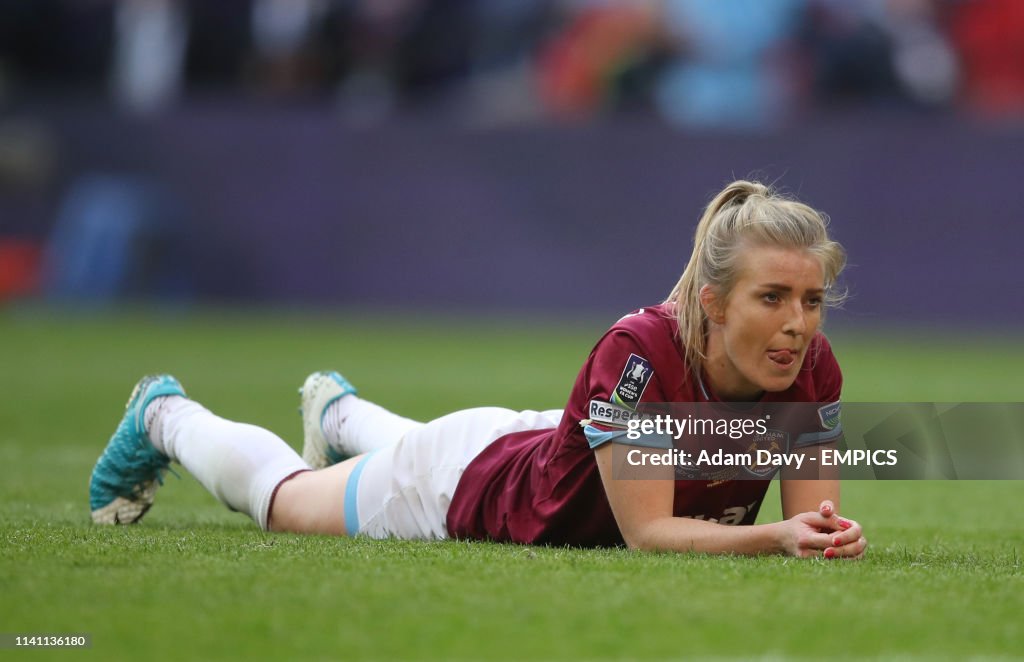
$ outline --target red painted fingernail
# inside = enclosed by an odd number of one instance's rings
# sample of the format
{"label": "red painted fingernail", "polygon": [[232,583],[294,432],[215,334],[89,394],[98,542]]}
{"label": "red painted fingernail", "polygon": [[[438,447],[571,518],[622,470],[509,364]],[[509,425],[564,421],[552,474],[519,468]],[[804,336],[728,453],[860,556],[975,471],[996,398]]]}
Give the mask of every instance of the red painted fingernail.
{"label": "red painted fingernail", "polygon": [[842,544],[840,539],[838,538],[834,538],[833,540],[833,544],[835,547],[839,547]]}
{"label": "red painted fingernail", "polygon": [[838,522],[839,526],[844,529],[848,529],[852,526],[852,522],[849,521],[844,519],[840,518]]}
{"label": "red painted fingernail", "polygon": [[824,552],[824,557],[830,559],[834,558],[835,554],[836,553],[834,548],[827,548]]}

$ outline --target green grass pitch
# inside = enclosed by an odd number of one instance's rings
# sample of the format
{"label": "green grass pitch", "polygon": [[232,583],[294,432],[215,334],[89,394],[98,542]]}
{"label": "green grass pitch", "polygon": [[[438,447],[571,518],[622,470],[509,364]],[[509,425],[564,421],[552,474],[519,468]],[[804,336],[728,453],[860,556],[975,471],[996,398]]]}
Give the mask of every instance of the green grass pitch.
{"label": "green grass pitch", "polygon": [[[258,312],[173,314],[127,313],[80,315],[10,307],[0,316],[0,633],[90,633],[93,648],[74,652],[0,650],[3,659],[252,659],[442,659],[917,658],[1008,658],[1024,655],[1023,489],[1019,482],[862,482],[845,485],[842,512],[861,521],[873,546],[861,563],[669,555],[480,544],[387,542],[264,534],[242,515],[227,512],[190,477],[168,478],[146,520],[136,527],[102,528],[89,525],[86,482],[93,463],[116,425],[133,382],[148,371],[172,371],[194,397],[225,417],[269,427],[297,447],[302,443],[296,388],[311,370],[334,367],[343,371],[366,396],[411,417],[428,418],[475,404],[537,409],[561,406],[583,359],[607,322],[481,322],[470,324],[405,315],[367,317]],[[847,401],[1020,401],[1024,396],[1024,349],[1010,339],[838,331],[832,339],[846,375]],[[770,495],[762,519],[778,518],[777,496]]]}

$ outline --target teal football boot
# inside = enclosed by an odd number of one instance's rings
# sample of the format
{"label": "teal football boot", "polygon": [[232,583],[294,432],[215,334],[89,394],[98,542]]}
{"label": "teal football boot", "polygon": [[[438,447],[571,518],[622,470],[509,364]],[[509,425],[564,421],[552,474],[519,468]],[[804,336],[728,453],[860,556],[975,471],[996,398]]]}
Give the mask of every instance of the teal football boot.
{"label": "teal football boot", "polygon": [[139,521],[152,505],[156,490],[163,481],[163,474],[169,467],[171,460],[153,446],[144,428],[143,416],[147,406],[156,398],[173,395],[187,397],[180,383],[169,374],[143,377],[135,386],[126,406],[126,411],[119,425],[93,469],[89,487],[90,507],[93,521],[100,524],[129,524]]}

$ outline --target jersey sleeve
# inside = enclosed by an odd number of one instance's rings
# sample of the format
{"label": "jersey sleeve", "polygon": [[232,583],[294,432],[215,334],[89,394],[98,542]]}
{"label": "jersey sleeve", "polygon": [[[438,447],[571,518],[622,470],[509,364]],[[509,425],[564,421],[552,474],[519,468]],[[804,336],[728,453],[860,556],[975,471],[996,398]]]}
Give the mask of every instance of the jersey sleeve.
{"label": "jersey sleeve", "polygon": [[808,423],[804,431],[795,439],[794,447],[804,447],[835,442],[842,438],[843,431],[840,418],[841,405],[842,374],[838,362],[833,353],[830,345],[823,335],[818,337],[820,341],[816,347],[812,371],[813,375],[815,415]]}
{"label": "jersey sleeve", "polygon": [[627,438],[630,421],[639,419],[638,406],[643,402],[665,402],[665,394],[657,367],[632,334],[621,330],[615,330],[603,337],[591,354],[585,387],[587,417],[580,422],[590,447],[595,448],[612,441],[626,442],[633,445],[663,448],[671,448],[672,438],[644,435],[636,440]]}

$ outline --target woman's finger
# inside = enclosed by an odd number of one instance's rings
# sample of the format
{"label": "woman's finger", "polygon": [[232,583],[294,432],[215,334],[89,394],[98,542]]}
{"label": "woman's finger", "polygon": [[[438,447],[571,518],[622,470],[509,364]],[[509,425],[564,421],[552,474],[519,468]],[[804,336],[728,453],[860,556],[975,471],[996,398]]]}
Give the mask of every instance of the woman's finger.
{"label": "woman's finger", "polygon": [[825,516],[820,512],[812,511],[795,516],[800,521],[807,526],[812,527],[819,532],[827,534],[833,534],[841,530],[838,524],[836,516]]}
{"label": "woman's finger", "polygon": [[831,559],[836,558],[857,559],[862,557],[867,547],[867,540],[862,536],[852,542],[841,546],[833,546],[825,550],[823,554],[825,558]]}
{"label": "woman's finger", "polygon": [[850,520],[846,520],[843,518],[837,518],[839,527],[839,530],[831,534],[833,538],[833,547],[840,547],[852,543],[858,540],[863,534],[861,527],[857,522]]}
{"label": "woman's finger", "polygon": [[831,534],[809,531],[802,534],[798,540],[798,545],[801,550],[814,552],[810,555],[819,555],[822,551],[831,547],[833,542]]}

